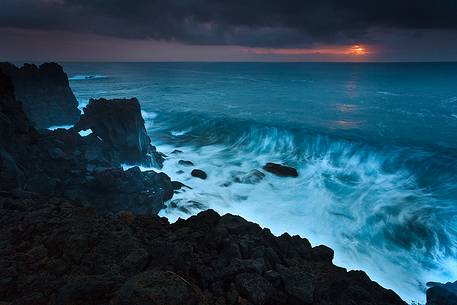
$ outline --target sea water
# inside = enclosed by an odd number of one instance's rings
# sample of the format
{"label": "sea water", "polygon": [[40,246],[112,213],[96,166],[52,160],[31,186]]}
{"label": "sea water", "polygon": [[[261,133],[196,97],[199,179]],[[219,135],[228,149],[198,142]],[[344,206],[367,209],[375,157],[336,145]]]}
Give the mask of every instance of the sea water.
{"label": "sea water", "polygon": [[[137,97],[141,104],[147,129],[154,145],[168,156],[161,171],[191,187],[175,195],[161,214],[173,221],[180,217],[185,218],[209,207],[221,213],[237,214],[271,229],[276,236],[286,232],[308,238],[313,245],[326,244],[335,250],[335,264],[351,269],[363,269],[374,280],[398,293],[406,301],[424,302],[425,282],[430,281],[457,281],[457,63],[156,63],[63,63],[81,108],[92,98]],[[263,166],[267,162],[283,163],[298,169],[299,178],[283,178],[267,173],[264,179],[254,184],[235,183],[235,179]],[[203,169],[208,175],[207,181],[190,176],[192,168]],[[177,164],[180,159],[192,161],[196,166],[188,167]],[[172,153],[176,148],[183,153]]]}

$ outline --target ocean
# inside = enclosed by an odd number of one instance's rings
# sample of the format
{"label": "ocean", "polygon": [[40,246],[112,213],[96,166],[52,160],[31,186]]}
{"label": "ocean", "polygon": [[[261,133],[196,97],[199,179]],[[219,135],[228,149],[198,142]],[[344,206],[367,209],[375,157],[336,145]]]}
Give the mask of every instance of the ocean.
{"label": "ocean", "polygon": [[[335,264],[350,269],[363,269],[375,281],[395,291],[406,301],[425,302],[426,281],[457,281],[457,63],[62,63],[81,108],[92,98],[137,97],[141,104],[147,129],[154,145],[168,156],[161,171],[193,188],[175,195],[160,214],[174,221],[179,217],[185,218],[209,207],[223,213],[237,214],[270,229],[276,236],[286,232],[308,238],[313,245],[326,244],[335,250]],[[267,173],[264,179],[254,184],[238,183],[236,179],[255,169],[261,169],[266,162],[277,162],[298,168],[299,178],[281,178]],[[192,178],[189,172],[194,168],[202,169],[209,175],[207,180]],[[192,161],[196,166],[188,167],[177,164],[180,159]],[[172,154],[177,149],[183,153]]]}

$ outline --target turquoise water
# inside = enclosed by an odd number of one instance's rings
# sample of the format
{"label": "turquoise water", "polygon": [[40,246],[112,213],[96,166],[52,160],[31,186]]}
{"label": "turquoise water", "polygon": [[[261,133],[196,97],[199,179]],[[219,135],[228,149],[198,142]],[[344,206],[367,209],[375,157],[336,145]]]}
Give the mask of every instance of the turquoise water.
{"label": "turquoise water", "polygon": [[[457,67],[456,63],[390,64],[285,63],[172,63],[74,64],[68,63],[63,66],[71,78],[70,83],[82,107],[90,97],[139,97],[153,144],[169,156],[162,170],[172,177],[192,186],[192,190],[175,195],[174,200],[161,214],[173,220],[209,207],[224,212],[236,213],[270,228],[276,234],[287,232],[307,237],[314,245],[325,243],[336,250],[335,263],[353,269],[363,269],[375,280],[399,293],[407,301],[424,301],[425,282],[457,280]],[[233,178],[261,166],[267,161],[277,161],[296,167],[300,178],[279,178],[269,175],[257,185],[233,183]],[[202,181],[189,177],[190,168],[178,166],[178,159],[191,160],[208,174],[208,180]],[[185,152],[179,156],[169,153],[177,148]]]}

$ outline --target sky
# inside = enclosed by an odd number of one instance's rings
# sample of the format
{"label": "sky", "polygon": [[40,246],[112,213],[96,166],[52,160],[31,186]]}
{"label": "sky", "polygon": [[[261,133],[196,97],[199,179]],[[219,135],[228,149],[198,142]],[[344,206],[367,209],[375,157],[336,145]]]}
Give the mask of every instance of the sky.
{"label": "sky", "polygon": [[386,0],[382,1],[338,0],[320,0],[316,1],[296,0],[129,0],[0,0],[0,61],[157,61],[457,61],[457,0]]}

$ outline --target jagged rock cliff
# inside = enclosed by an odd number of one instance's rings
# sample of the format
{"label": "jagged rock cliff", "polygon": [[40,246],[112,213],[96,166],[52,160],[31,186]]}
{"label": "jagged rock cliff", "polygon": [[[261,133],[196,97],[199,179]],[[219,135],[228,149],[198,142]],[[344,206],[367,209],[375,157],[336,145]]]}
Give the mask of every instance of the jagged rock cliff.
{"label": "jagged rock cliff", "polygon": [[[173,194],[173,188],[169,177],[165,174],[152,171],[142,172],[135,168],[125,171],[119,168],[120,160],[111,158],[112,154],[116,155],[118,146],[101,146],[100,140],[96,137],[82,137],[74,129],[38,132],[30,123],[22,109],[21,105],[15,98],[12,84],[9,78],[0,72],[0,189],[13,192],[20,197],[27,197],[30,192],[38,194],[45,197],[60,196],[93,204],[99,211],[114,212],[125,209],[129,209],[138,213],[156,213],[164,206],[164,202],[171,198]],[[112,153],[103,154],[104,150]]]}
{"label": "jagged rock cliff", "polygon": [[151,145],[151,141],[146,131],[144,119],[142,118],[140,104],[136,98],[130,99],[91,99],[88,104],[84,109],[80,119],[74,128],[78,131],[90,129],[93,133],[92,137],[97,137],[101,141],[100,145],[105,149],[105,154],[110,153],[113,160],[118,160],[121,162],[133,164],[142,164],[148,166],[153,166],[162,167],[163,156],[157,152],[155,147]]}
{"label": "jagged rock cliff", "polygon": [[38,67],[32,64],[25,64],[20,68],[8,63],[0,63],[0,70],[12,79],[17,99],[23,103],[24,110],[30,120],[37,128],[46,128],[55,125],[72,125],[78,120],[80,113],[78,109],[78,103],[69,85],[67,76],[60,65],[53,63],[47,63],[43,64]]}

